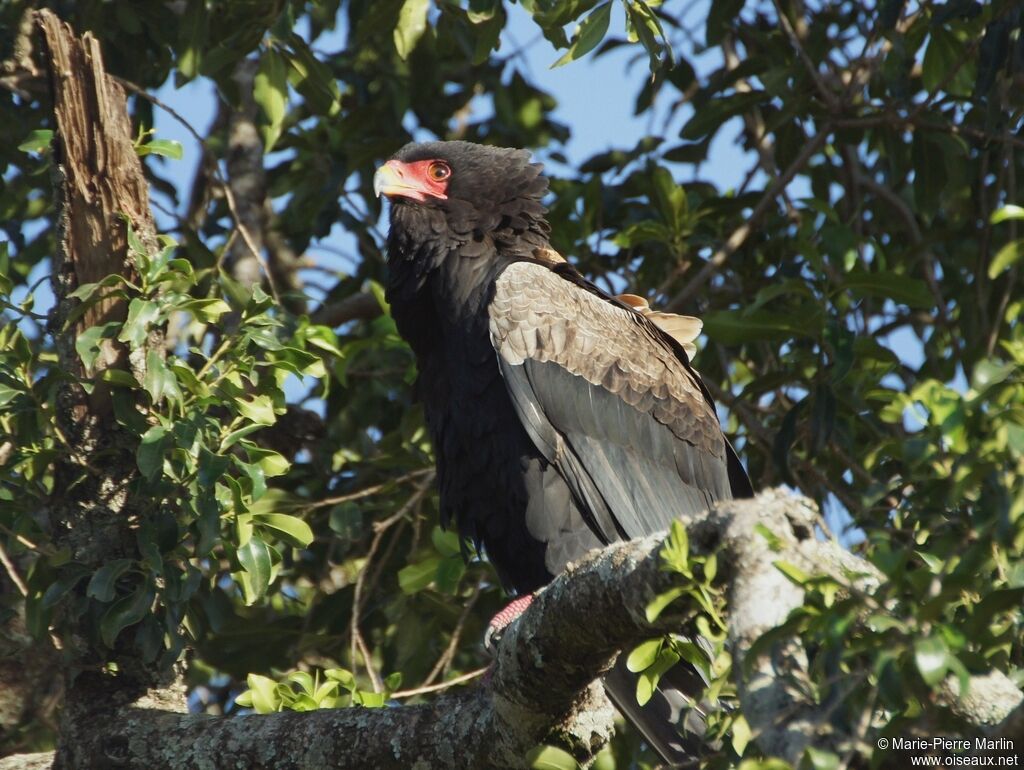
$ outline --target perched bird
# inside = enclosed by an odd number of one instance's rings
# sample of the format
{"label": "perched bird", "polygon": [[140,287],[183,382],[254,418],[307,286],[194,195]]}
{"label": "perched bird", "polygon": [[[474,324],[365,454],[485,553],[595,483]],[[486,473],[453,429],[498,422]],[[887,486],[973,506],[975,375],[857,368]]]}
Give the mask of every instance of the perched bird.
{"label": "perched bird", "polygon": [[[387,296],[397,328],[415,353],[419,374],[416,386],[436,455],[442,522],[483,548],[507,588],[524,597],[547,584],[569,562],[602,545],[664,530],[675,518],[695,518],[718,500],[751,495],[751,485],[736,455],[723,434],[709,393],[691,366],[686,348],[700,331],[699,320],[652,312],[643,299],[630,295],[611,297],[583,277],[551,247],[544,198],[549,184],[527,152],[457,141],[408,144],[375,172],[374,191],[391,199]],[[635,699],[635,680],[620,662],[604,681],[612,699],[668,763],[685,761],[688,747],[676,724],[683,702],[670,675],[662,679],[661,693],[641,709]],[[694,673],[679,670],[677,687],[695,694]]]}

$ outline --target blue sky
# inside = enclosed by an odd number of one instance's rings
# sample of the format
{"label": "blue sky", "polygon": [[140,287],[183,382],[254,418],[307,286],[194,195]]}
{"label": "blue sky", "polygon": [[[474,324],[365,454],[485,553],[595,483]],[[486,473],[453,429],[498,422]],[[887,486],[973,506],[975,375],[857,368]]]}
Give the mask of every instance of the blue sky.
{"label": "blue sky", "polygon": [[[642,137],[650,133],[673,137],[691,113],[686,107],[667,120],[668,102],[664,97],[651,113],[639,119],[633,115],[635,95],[649,74],[646,55],[638,46],[623,46],[599,57],[593,55],[554,70],[549,67],[561,54],[545,39],[521,5],[506,5],[510,20],[503,35],[501,52],[522,50],[515,62],[536,85],[552,94],[558,103],[555,116],[572,128],[572,138],[565,149],[570,161],[578,164],[593,154],[615,147],[630,148]],[[701,176],[726,189],[739,185],[753,159],[736,144],[740,124],[734,120],[712,145],[708,161],[700,168]],[[176,90],[170,80],[156,95],[182,115],[203,134],[213,118],[215,101],[208,82],[196,81]],[[199,148],[187,131],[168,114],[157,110],[156,123],[159,138],[178,140],[186,148],[185,160],[171,164],[165,171],[178,186],[187,189],[199,158]],[[314,46],[320,53],[343,49],[346,32],[341,24],[338,29],[319,38]],[[702,76],[721,64],[715,51],[693,58],[692,62]],[[708,3],[703,0],[690,8],[686,16],[692,27],[702,30]],[[621,37],[625,19],[620,4],[613,5],[610,35]],[[684,169],[681,181],[694,177]],[[670,97],[673,89],[664,89]]]}
{"label": "blue sky", "polygon": [[[522,70],[531,82],[552,95],[557,103],[555,118],[570,126],[573,135],[566,147],[557,146],[575,166],[595,154],[612,148],[631,149],[641,137],[654,134],[673,139],[693,112],[688,106],[673,111],[671,102],[679,93],[667,86],[653,108],[640,119],[633,114],[635,97],[649,75],[647,55],[639,45],[620,46],[601,56],[592,55],[553,70],[550,65],[562,55],[544,37],[522,5],[505,3],[510,18],[502,37],[501,54],[520,51],[510,66]],[[701,167],[679,166],[676,171],[681,183],[699,177],[725,190],[739,186],[755,160],[738,145],[741,123],[735,118],[712,143],[708,160]],[[215,97],[208,81],[195,81],[177,90],[169,80],[156,94],[160,100],[176,110],[204,136],[215,112]],[[200,158],[200,148],[191,135],[174,117],[161,110],[155,110],[157,137],[179,141],[185,149],[185,159],[164,164],[162,171],[185,196]],[[323,267],[343,274],[353,267],[337,254],[356,254],[355,241],[338,225],[324,241],[310,245],[310,255]],[[346,47],[345,21],[340,18],[338,28],[318,38],[313,48],[323,56]],[[683,24],[701,39],[709,2],[700,0],[688,8]],[[722,64],[717,48],[700,55],[682,50],[702,77]],[[625,20],[622,5],[613,2],[609,37],[624,37]],[[165,230],[173,227],[173,220],[158,211],[158,225]],[[476,106],[485,115],[491,108],[483,98]],[[170,201],[156,197],[157,208],[171,206]],[[180,215],[187,203],[183,198],[177,209]],[[320,293],[310,286],[309,293],[314,299]],[[537,151],[541,159],[546,161],[544,148]],[[417,138],[434,138],[416,131]]]}

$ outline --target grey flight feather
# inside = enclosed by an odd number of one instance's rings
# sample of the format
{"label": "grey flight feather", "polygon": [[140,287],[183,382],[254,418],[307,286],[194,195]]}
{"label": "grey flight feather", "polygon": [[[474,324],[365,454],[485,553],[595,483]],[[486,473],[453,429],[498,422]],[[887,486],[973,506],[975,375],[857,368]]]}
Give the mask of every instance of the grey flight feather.
{"label": "grey flight feather", "polygon": [[715,414],[688,368],[636,312],[612,303],[560,277],[543,264],[514,262],[496,279],[494,295],[488,307],[491,340],[497,352],[500,369],[518,415],[536,446],[563,476],[589,516],[588,524],[604,542],[641,536],[667,527],[674,518],[697,515],[717,500],[730,497],[725,443]]}

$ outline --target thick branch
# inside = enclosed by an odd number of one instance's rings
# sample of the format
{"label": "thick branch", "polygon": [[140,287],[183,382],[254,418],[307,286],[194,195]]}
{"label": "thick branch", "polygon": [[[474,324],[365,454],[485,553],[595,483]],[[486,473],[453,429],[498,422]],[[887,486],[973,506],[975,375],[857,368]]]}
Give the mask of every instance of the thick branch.
{"label": "thick branch", "polygon": [[313,313],[312,318],[314,323],[326,325],[334,328],[353,320],[371,320],[379,316],[382,311],[379,301],[373,295],[365,292],[360,292],[345,297],[335,302],[323,306]]}
{"label": "thick branch", "polygon": [[613,711],[594,679],[610,667],[618,651],[678,624],[679,617],[666,612],[653,627],[645,619],[643,609],[653,596],[673,585],[677,576],[660,569],[660,537],[638,541],[617,544],[592,555],[552,583],[502,639],[493,674],[487,684],[422,705],[401,708],[324,710],[310,713],[287,712],[264,716],[216,717],[170,713],[127,706],[103,722],[109,727],[93,741],[91,756],[101,764],[116,761],[123,768],[219,768],[254,767],[295,768],[438,768],[523,767],[525,754],[554,731],[585,762],[605,744],[612,730]]}
{"label": "thick branch", "polygon": [[[662,569],[660,535],[596,550],[555,580],[501,639],[493,672],[486,683],[425,705],[376,709],[349,709],[239,717],[184,716],[144,702],[124,706],[103,720],[108,729],[87,739],[90,760],[128,768],[231,768],[242,766],[344,768],[437,768],[522,767],[524,754],[543,741],[557,741],[586,762],[610,736],[612,711],[595,679],[609,669],[618,651],[680,625],[682,606],[673,605],[652,625],[643,613],[652,598],[677,584],[679,575]],[[829,574],[870,592],[883,577],[871,566],[834,543],[815,538],[816,510],[811,502],[776,489],[751,500],[722,503],[687,527],[694,549],[718,552],[721,578],[729,585],[729,638],[744,713],[762,750],[796,764],[808,745],[822,748],[848,745],[852,737],[830,722],[828,711],[806,694],[814,689],[793,686],[809,678],[806,655],[795,640],[745,661],[754,640],[803,604],[803,591],[783,576],[775,564],[781,559],[813,574]],[[974,680],[967,696],[949,692],[950,705],[980,734],[1002,735],[1019,722],[1021,692],[1002,674],[994,672]],[[775,536],[770,544],[762,533],[766,527]],[[19,766],[0,760],[0,770]]]}

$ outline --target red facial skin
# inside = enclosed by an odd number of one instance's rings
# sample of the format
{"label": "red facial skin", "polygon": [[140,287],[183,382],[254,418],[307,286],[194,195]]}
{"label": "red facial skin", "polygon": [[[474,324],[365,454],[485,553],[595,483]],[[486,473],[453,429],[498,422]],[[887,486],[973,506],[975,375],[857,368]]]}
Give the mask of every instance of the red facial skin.
{"label": "red facial skin", "polygon": [[441,200],[447,199],[447,189],[451,173],[450,169],[446,163],[436,160],[427,160],[405,163],[395,160],[390,160],[378,170],[374,178],[375,189],[378,194],[405,197],[420,202],[424,202],[431,198]]}

